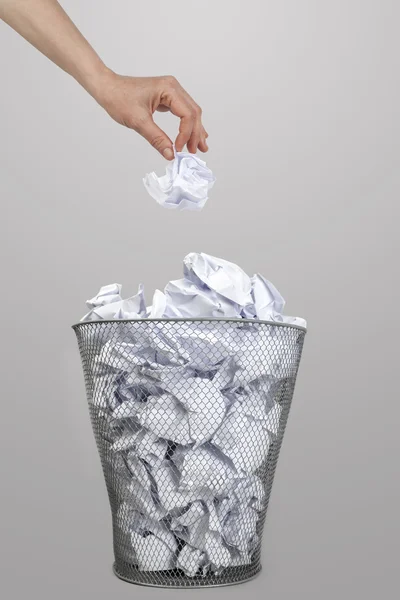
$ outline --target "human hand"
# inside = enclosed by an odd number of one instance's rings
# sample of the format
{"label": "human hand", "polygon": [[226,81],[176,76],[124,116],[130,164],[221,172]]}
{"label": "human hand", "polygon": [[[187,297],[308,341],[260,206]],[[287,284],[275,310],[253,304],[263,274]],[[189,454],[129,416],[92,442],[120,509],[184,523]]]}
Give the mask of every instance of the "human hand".
{"label": "human hand", "polygon": [[198,149],[205,153],[208,149],[206,140],[208,135],[202,124],[200,108],[174,77],[125,77],[117,74],[105,66],[102,61],[56,0],[31,0],[27,2],[18,2],[7,0],[0,0],[0,17],[57,65],[77,80],[117,122],[135,130],[147,140],[167,159],[173,159],[173,142],[153,121],[154,111],[169,111],[180,119],[179,133],[175,141],[176,151],[181,151],[186,143],[189,152],[195,153]]}
{"label": "human hand", "polygon": [[200,108],[174,77],[170,76],[158,77],[130,77],[118,75],[110,71],[104,75],[98,83],[93,94],[99,103],[115,121],[138,132],[157,150],[169,161],[174,157],[172,141],[160,127],[153,120],[154,111],[164,112],[169,111],[180,119],[179,133],[175,141],[176,150],[181,152],[186,143],[189,152],[196,153],[197,149],[203,152],[208,150],[206,139],[208,135],[202,124]]}

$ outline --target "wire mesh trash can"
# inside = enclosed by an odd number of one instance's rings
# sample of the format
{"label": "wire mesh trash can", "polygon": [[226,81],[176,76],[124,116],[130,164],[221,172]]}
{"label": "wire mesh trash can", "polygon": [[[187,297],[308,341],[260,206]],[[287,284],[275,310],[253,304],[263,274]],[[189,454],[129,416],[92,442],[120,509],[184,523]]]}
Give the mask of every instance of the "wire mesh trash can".
{"label": "wire mesh trash can", "polygon": [[305,333],[303,328],[287,324],[241,319],[144,319],[78,323],[73,327],[78,339],[92,424],[102,465],[112,513],[114,552],[114,572],[119,578],[135,584],[179,588],[206,587],[235,584],[251,579],[261,570],[260,554],[263,528],[277,461],[292,399]]}

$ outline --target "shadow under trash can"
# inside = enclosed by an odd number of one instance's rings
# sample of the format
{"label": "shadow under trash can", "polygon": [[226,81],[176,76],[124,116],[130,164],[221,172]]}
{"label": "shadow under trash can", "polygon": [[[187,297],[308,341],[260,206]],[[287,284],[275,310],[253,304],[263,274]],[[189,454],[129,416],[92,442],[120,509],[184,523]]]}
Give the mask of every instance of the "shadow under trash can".
{"label": "shadow under trash can", "polygon": [[119,578],[133,583],[153,586],[187,588],[236,584],[251,579],[261,570],[260,558],[262,533],[275,470],[292,398],[306,330],[296,325],[243,319],[145,319],[141,320],[84,322],[73,326],[79,344],[92,423],[111,505],[115,561],[114,572]]}

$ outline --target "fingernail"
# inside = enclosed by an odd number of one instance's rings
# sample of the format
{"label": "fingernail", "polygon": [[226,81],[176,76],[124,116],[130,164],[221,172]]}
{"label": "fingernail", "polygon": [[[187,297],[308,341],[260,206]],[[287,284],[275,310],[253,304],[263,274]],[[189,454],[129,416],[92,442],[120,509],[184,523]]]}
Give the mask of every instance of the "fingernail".
{"label": "fingernail", "polygon": [[163,156],[168,160],[172,160],[174,156],[173,150],[170,148],[166,148],[163,152]]}

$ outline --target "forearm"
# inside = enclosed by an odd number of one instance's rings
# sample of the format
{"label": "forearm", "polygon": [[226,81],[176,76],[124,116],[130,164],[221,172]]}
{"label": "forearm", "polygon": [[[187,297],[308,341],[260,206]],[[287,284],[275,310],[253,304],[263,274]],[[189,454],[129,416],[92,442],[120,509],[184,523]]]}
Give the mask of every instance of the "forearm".
{"label": "forearm", "polygon": [[5,22],[62,69],[73,77],[90,93],[95,97],[101,78],[109,72],[105,65],[56,0],[0,0],[0,16]]}

